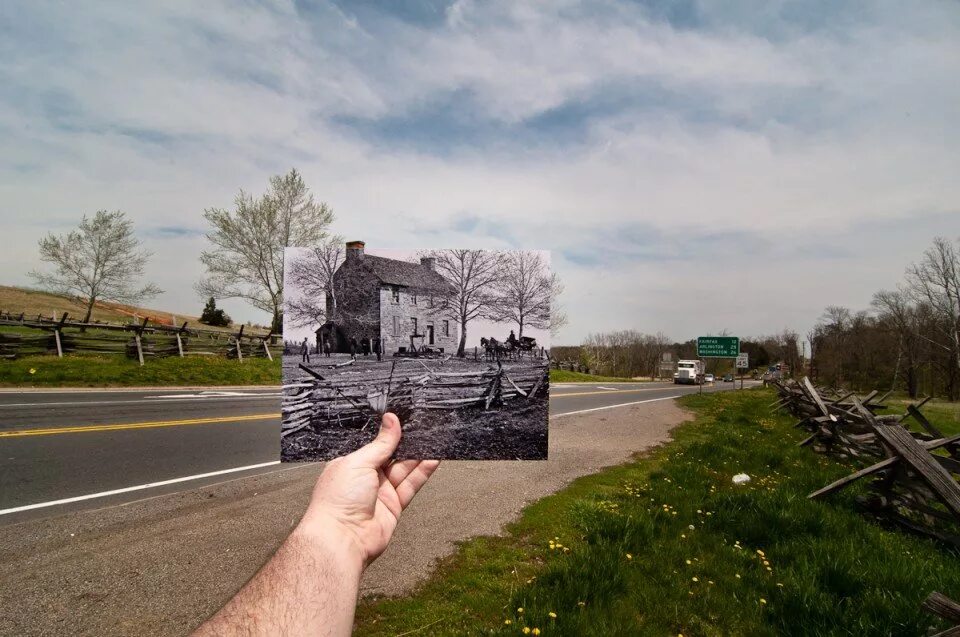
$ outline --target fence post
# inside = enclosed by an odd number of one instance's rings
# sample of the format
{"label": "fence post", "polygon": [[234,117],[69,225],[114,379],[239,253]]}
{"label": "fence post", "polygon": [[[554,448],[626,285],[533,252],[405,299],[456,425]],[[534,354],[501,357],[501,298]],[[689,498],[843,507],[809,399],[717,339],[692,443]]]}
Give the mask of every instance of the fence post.
{"label": "fence post", "polygon": [[243,362],[241,342],[243,332],[245,325],[241,324],[239,333],[236,338],[236,351],[239,362]]}
{"label": "fence post", "polygon": [[[273,361],[272,355],[269,349],[267,342],[272,335],[272,330],[267,336],[263,338],[261,342],[266,356],[270,361]],[[308,347],[309,350],[309,344]]]}
{"label": "fence post", "polygon": [[63,351],[61,337],[61,332],[63,325],[66,320],[68,316],[68,312],[64,312],[58,325],[54,330],[55,341],[57,350],[58,357],[61,358],[63,357]]}
{"label": "fence post", "polygon": [[144,318],[142,325],[138,327],[135,333],[135,342],[140,366],[143,366],[145,364],[142,346],[141,335],[147,324],[149,317]]}
{"label": "fence post", "polygon": [[183,358],[184,354],[183,345],[181,335],[185,330],[188,323],[185,321],[180,329],[176,334],[176,339],[179,353],[179,357]]}

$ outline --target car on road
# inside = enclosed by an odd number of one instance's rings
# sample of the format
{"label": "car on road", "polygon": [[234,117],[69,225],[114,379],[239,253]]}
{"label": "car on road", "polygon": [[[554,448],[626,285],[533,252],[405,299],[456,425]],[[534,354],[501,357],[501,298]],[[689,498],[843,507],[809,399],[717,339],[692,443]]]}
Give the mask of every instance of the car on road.
{"label": "car on road", "polygon": [[734,382],[734,375],[729,373],[723,376],[723,382]]}
{"label": "car on road", "polygon": [[709,373],[704,375],[704,382],[708,383],[712,383],[715,382],[715,378],[714,374]]}

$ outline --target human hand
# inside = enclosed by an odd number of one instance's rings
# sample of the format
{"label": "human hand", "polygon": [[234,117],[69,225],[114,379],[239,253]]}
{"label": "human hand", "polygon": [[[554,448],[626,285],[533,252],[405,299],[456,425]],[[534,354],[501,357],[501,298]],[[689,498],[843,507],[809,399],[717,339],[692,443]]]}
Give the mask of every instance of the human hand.
{"label": "human hand", "polygon": [[390,458],[400,441],[402,428],[396,415],[388,413],[383,416],[380,432],[373,441],[353,453],[329,462],[317,482],[308,508],[300,525],[304,532],[323,541],[348,538],[347,544],[364,566],[368,565],[386,549],[402,512],[440,464],[435,460],[409,460],[390,462]]}

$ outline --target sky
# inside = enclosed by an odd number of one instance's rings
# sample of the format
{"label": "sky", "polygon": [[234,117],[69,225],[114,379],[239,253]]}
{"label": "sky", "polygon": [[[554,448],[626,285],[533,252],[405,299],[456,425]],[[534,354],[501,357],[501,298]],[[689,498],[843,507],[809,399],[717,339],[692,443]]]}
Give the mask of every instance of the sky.
{"label": "sky", "polygon": [[[485,337],[505,341],[511,330],[518,331],[518,326],[500,322],[494,322],[480,317],[468,323],[466,348],[480,347],[480,338]],[[299,342],[306,336],[312,343],[315,339],[315,331],[320,325],[297,326],[288,314],[284,314],[284,340]],[[365,246],[364,253],[371,255],[415,263],[420,263],[418,252],[414,250],[392,249],[379,249],[375,247]],[[551,344],[551,335],[549,331],[531,327],[527,324],[522,335],[535,338],[539,346],[549,348]],[[290,280],[288,274],[293,263],[298,259],[304,258],[309,251],[302,248],[292,248],[284,251],[284,263],[285,279]],[[303,292],[295,286],[285,286],[285,299],[298,300]],[[541,251],[539,255],[549,271],[550,265],[550,253]],[[444,246],[434,246],[434,249],[444,249]]]}
{"label": "sky", "polygon": [[[0,209],[5,239],[0,255],[0,284],[30,284],[27,272],[40,266],[36,242],[47,232],[63,233],[100,209],[126,211],[152,256],[145,275],[166,291],[147,306],[196,315],[203,306],[192,287],[204,274],[198,256],[206,246],[205,208],[230,208],[237,191],[265,192],[270,176],[298,168],[316,198],[333,207],[335,233],[386,249],[449,247],[546,249],[566,288],[562,298],[570,321],[553,342],[574,345],[590,333],[620,329],[662,332],[679,341],[724,330],[747,337],[791,328],[805,334],[828,304],[866,309],[875,290],[894,287],[935,236],[960,237],[960,5],[955,2],[599,1],[355,1],[350,2],[130,3],[7,2],[0,4]],[[235,319],[266,323],[270,318],[236,300],[220,303]]]}

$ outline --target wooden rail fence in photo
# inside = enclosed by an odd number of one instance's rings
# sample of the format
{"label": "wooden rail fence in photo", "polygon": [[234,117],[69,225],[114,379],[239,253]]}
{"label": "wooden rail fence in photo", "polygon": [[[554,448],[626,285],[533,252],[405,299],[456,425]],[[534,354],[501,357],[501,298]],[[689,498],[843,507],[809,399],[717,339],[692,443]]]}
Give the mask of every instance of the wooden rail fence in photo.
{"label": "wooden rail fence in photo", "polygon": [[326,378],[322,371],[299,365],[305,375],[301,380],[284,386],[282,436],[288,436],[313,425],[334,423],[343,426],[365,427],[386,410],[396,413],[403,419],[415,410],[454,409],[474,406],[486,409],[509,400],[532,400],[548,389],[548,364],[514,366],[499,364],[485,369],[461,371],[444,371],[442,364],[432,368],[415,359],[402,359],[394,362],[389,371],[358,372],[354,374],[339,373]]}
{"label": "wooden rail fence in photo", "polygon": [[248,333],[242,325],[234,332],[192,327],[187,321],[178,326],[151,324],[149,317],[130,324],[91,322],[87,323],[70,320],[68,312],[59,317],[30,316],[0,311],[0,329],[0,344],[0,358],[12,359],[23,356],[81,354],[121,355],[138,360],[142,366],[151,357],[221,356],[236,359],[241,362],[246,358],[264,357],[271,360],[282,351],[278,335]]}

